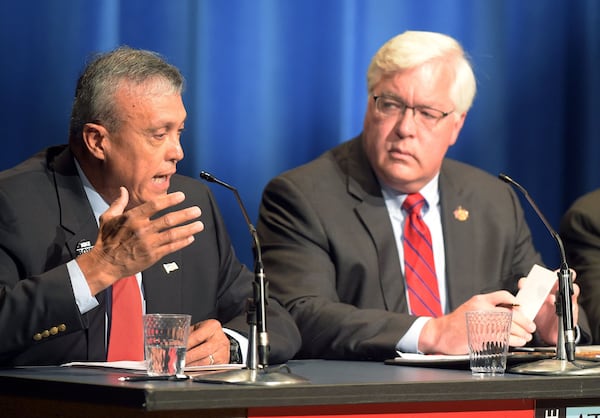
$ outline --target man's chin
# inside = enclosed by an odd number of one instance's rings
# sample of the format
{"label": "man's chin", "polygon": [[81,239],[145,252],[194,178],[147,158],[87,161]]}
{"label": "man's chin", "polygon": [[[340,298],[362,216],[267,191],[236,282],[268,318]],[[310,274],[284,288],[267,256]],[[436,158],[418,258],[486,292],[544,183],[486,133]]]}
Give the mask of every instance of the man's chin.
{"label": "man's chin", "polygon": [[408,173],[404,170],[401,172],[389,173],[383,180],[387,186],[401,193],[406,193],[406,194],[418,192],[423,186],[422,179],[414,176],[414,173]]}

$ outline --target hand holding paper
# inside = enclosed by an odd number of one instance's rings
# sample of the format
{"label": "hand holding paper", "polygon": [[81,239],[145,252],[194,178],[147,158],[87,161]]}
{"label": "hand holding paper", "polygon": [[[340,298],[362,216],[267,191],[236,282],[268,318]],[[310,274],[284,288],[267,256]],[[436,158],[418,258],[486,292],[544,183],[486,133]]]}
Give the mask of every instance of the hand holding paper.
{"label": "hand holding paper", "polygon": [[520,311],[532,321],[536,316],[557,280],[557,273],[536,264],[532,268],[527,277],[523,286],[516,295],[517,300],[520,305]]}

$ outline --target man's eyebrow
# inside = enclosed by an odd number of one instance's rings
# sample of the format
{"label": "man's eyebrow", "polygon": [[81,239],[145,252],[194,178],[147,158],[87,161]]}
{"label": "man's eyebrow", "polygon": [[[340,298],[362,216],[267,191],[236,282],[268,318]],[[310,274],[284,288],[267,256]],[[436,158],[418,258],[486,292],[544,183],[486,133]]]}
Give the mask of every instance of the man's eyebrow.
{"label": "man's eyebrow", "polygon": [[175,123],[169,122],[164,122],[166,123],[154,125],[147,128],[146,129],[147,132],[154,132],[158,131],[162,129],[167,129],[167,130],[175,128],[179,129],[179,126],[183,126]]}

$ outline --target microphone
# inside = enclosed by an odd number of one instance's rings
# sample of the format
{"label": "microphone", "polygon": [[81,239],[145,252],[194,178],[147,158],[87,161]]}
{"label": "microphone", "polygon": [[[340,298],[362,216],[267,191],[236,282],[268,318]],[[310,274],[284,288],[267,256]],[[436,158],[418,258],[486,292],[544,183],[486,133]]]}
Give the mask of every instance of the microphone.
{"label": "microphone", "polygon": [[573,312],[571,298],[573,292],[571,276],[571,272],[567,263],[563,242],[559,235],[551,226],[525,188],[507,175],[501,173],[497,176],[505,182],[514,186],[523,194],[528,202],[534,210],[558,245],[561,262],[560,268],[558,273],[559,285],[559,300],[562,305],[562,311],[563,327],[565,338],[565,348],[568,361],[575,361],[575,336],[573,318]]}
{"label": "microphone", "polygon": [[[248,356],[248,368],[252,370],[256,369],[256,363],[266,367],[268,364],[269,346],[269,342],[266,323],[266,313],[267,295],[263,262],[260,244],[257,232],[249,217],[245,207],[236,188],[220,180],[206,171],[202,171],[199,176],[208,182],[215,183],[232,191],[234,194],[247,224],[253,241],[253,249],[255,264],[255,281],[253,284],[254,298],[250,303],[248,317],[248,321],[251,326],[249,341]],[[255,334],[254,327],[258,327],[258,335],[256,339]]]}
{"label": "microphone", "polygon": [[234,194],[245,220],[248,227],[253,240],[253,250],[255,259],[262,264],[262,254],[261,254],[259,242],[256,230],[250,219],[246,209],[236,188],[220,180],[211,174],[205,171],[200,171],[200,177],[206,181],[218,184],[232,191]]}

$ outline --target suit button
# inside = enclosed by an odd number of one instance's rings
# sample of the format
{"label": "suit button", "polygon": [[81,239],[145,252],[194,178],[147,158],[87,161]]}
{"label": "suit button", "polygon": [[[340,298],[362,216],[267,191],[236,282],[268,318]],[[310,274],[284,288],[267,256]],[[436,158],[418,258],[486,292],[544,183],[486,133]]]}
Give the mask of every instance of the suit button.
{"label": "suit button", "polygon": [[66,331],[66,325],[64,324],[60,324],[58,327],[58,331],[62,332]]}
{"label": "suit button", "polygon": [[41,335],[43,338],[47,338],[50,334],[48,330],[44,330],[41,334]]}
{"label": "suit button", "polygon": [[40,333],[36,333],[35,335],[34,333],[33,339],[36,341],[40,341],[42,339],[42,335]]}
{"label": "suit button", "polygon": [[58,328],[56,327],[51,327],[49,331],[51,335],[56,335],[58,332]]}

